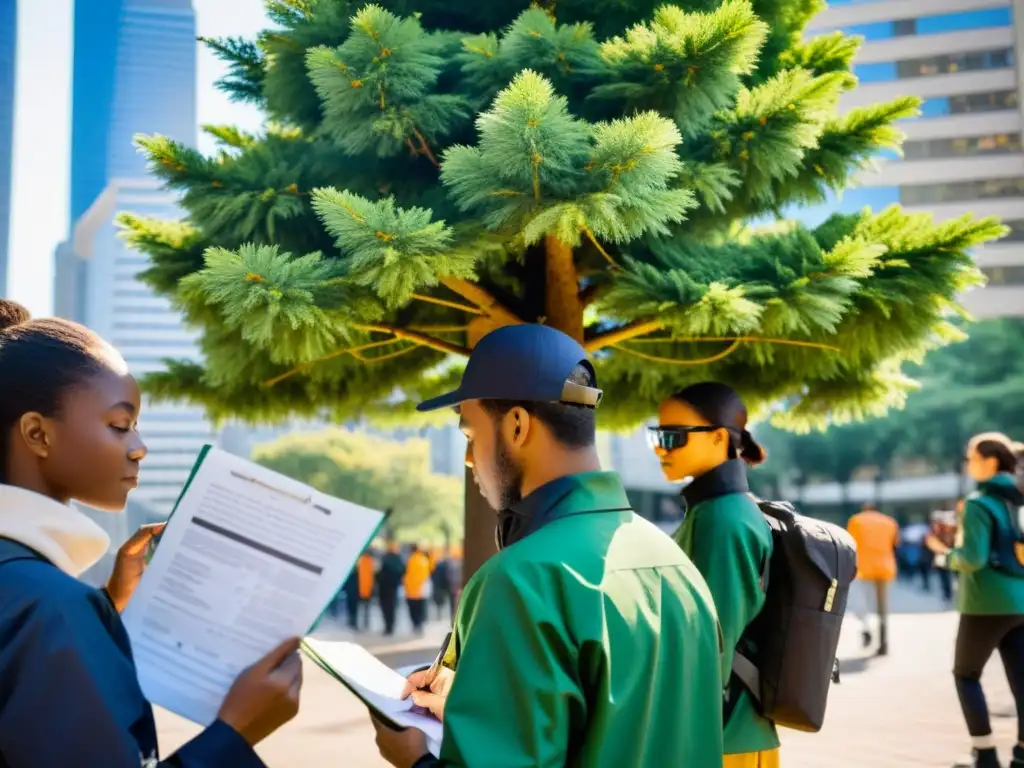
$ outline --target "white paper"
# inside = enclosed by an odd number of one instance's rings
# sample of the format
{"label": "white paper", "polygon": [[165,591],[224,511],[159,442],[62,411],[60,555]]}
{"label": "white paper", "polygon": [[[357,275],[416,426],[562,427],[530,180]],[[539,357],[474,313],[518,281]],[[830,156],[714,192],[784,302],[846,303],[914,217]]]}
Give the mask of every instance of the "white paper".
{"label": "white paper", "polygon": [[225,452],[211,448],[175,510],[161,538],[159,546],[123,616],[131,641],[141,686],[149,701],[204,726],[214,721],[227,691],[239,673],[285,639],[305,635],[336,593],[383,517],[382,513],[320,494],[307,486]]}
{"label": "white paper", "polygon": [[443,724],[431,714],[423,714],[416,709],[411,699],[400,699],[407,678],[386,665],[358,644],[349,642],[330,642],[307,638],[304,643],[335,673],[354,689],[363,700],[401,726],[415,728],[427,735],[428,747],[434,755],[438,755],[443,732]]}

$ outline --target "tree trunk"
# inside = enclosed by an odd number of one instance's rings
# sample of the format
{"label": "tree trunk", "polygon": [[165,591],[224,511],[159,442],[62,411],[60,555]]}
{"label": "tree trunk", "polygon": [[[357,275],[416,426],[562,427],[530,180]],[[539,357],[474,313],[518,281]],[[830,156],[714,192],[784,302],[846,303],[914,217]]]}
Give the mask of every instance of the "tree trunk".
{"label": "tree trunk", "polygon": [[546,324],[569,335],[581,343],[583,342],[583,307],[579,297],[579,282],[571,247],[564,244],[553,235],[548,235],[545,239],[546,268],[545,303]]}
{"label": "tree trunk", "polygon": [[[579,282],[572,249],[550,234],[545,240],[545,324],[563,332],[583,343],[583,306],[579,296]],[[467,469],[465,493],[465,538],[462,574],[464,585],[482,564],[497,551],[494,538],[495,514],[481,495],[473,479],[471,471]],[[488,332],[508,323],[499,317],[481,317],[471,322],[467,335],[467,344],[472,349],[480,338]]]}
{"label": "tree trunk", "polygon": [[[473,478],[472,471],[467,465],[465,473],[464,510],[464,536],[462,574],[463,587],[480,566],[496,552],[495,536],[496,514],[481,494]],[[472,349],[483,336],[499,327],[508,324],[494,318],[485,316],[477,318],[470,322],[467,332],[467,345]]]}
{"label": "tree trunk", "polygon": [[463,587],[482,564],[497,551],[495,540],[496,514],[481,494],[473,478],[472,470],[467,467],[465,474],[465,533],[462,570]]}

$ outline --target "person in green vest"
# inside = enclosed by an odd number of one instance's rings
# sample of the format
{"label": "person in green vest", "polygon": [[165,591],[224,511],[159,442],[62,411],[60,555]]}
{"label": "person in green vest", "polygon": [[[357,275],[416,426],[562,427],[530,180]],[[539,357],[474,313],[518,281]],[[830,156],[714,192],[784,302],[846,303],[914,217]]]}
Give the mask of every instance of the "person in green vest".
{"label": "person in green vest", "polygon": [[659,425],[648,430],[665,477],[673,483],[693,478],[681,493],[687,510],[674,539],[696,565],[709,585],[719,617],[723,638],[722,675],[727,687],[724,711],[724,768],[779,768],[779,743],[774,723],[758,714],[751,694],[732,673],[732,659],[746,629],[760,612],[766,599],[761,577],[773,549],[770,530],[749,490],[745,466],[761,463],[766,455],[747,429],[747,409],[736,391],[721,383],[709,382],[692,385],[664,400],[659,407]]}
{"label": "person in green vest", "polygon": [[[980,680],[983,671],[994,651],[998,650],[1015,700],[1018,720],[1018,744],[1013,747],[1011,768],[1024,768],[1024,577],[1008,572],[993,561],[994,543],[1014,540],[1024,498],[1016,482],[1017,459],[1012,440],[1000,433],[984,433],[971,438],[966,449],[966,471],[977,484],[977,490],[967,498],[955,546],[950,548],[934,535],[925,539],[929,549],[945,559],[947,567],[959,573],[958,609],[961,615],[955,646],[954,679],[973,747],[973,757],[956,765],[965,767],[996,768],[1000,765],[987,706]],[[1018,551],[1014,554],[1022,562],[1024,553]],[[994,550],[998,558],[1000,547]]]}
{"label": "person in green vest", "polygon": [[435,678],[430,670],[410,676],[406,693],[444,722],[440,756],[430,755],[423,734],[413,728],[398,733],[375,721],[379,751],[396,768],[443,766],[529,766],[533,768],[722,768],[720,636],[711,595],[695,566],[664,532],[634,513],[618,475],[600,469],[595,443],[595,410],[602,396],[582,345],[550,327],[529,324],[499,328],[481,339],[472,353],[457,391],[420,404],[420,411],[455,407],[468,442],[467,461],[484,497],[496,511],[497,552],[472,576],[462,595],[444,667]]}

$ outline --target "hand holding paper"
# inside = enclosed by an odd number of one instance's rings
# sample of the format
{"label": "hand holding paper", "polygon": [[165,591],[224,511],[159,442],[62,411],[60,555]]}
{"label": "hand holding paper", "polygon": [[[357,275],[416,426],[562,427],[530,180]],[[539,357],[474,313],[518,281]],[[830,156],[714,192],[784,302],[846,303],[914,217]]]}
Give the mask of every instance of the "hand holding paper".
{"label": "hand holding paper", "polygon": [[226,695],[241,673],[289,638],[306,635],[335,594],[383,520],[382,513],[329,497],[308,486],[220,450],[207,448],[199,457],[193,475],[179,499],[151,561],[122,617],[130,635],[141,687],[150,701],[204,726],[215,720]]}
{"label": "hand holding paper", "polygon": [[298,714],[300,693],[303,680],[301,660],[297,653],[301,642],[297,637],[285,641],[242,673],[231,687],[218,714],[218,718],[236,730],[253,747]]}

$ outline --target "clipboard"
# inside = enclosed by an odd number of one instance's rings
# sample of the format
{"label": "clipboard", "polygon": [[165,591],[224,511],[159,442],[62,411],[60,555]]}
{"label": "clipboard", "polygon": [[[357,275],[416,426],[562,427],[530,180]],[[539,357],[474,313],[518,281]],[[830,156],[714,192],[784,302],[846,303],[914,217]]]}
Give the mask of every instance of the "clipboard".
{"label": "clipboard", "polygon": [[[203,446],[155,547],[148,554],[151,561],[122,617],[133,646],[140,685],[150,701],[195,723],[210,723],[240,668],[258,659],[258,645],[265,643],[268,649],[288,635],[308,635],[335,598],[368,542],[376,535],[384,519],[383,513],[323,494],[308,485],[212,446]],[[290,615],[271,611],[260,600],[261,584],[277,589],[277,580],[302,579],[303,589],[281,592]],[[247,634],[225,631],[250,612],[254,617]],[[175,568],[188,570],[189,578],[177,579]]]}
{"label": "clipboard", "polygon": [[[443,725],[432,714],[417,707],[408,699],[403,701],[398,698],[405,683],[405,677],[378,660],[361,646],[351,642],[328,642],[307,638],[302,644],[302,653],[334,679],[340,683],[365,705],[374,718],[390,729],[400,731],[415,727],[427,736],[428,746],[433,745],[432,751],[438,748],[443,734]],[[324,657],[334,650],[341,656],[335,659],[337,667]],[[351,679],[340,671],[341,661],[352,671]],[[390,705],[390,711],[382,708],[381,704]],[[323,648],[323,655],[317,648]]]}
{"label": "clipboard", "polygon": [[[190,472],[188,477],[176,499],[174,506],[164,522],[169,522],[173,517],[197,475],[200,469],[213,447],[209,444],[205,444],[200,450]],[[358,558],[342,581],[338,590],[322,608],[313,624],[307,629],[307,633],[312,631],[317,627],[332,604],[344,588],[345,581],[356,567]],[[364,543],[359,555],[362,555],[387,523],[392,510],[388,509],[384,514],[377,526]],[[163,535],[163,531],[151,538],[145,558],[147,565],[153,557]],[[250,478],[246,478],[264,487],[270,487],[266,483]],[[289,492],[279,489],[271,489],[289,496],[294,496]],[[312,504],[312,497],[303,500]],[[303,482],[292,478],[296,482]]]}
{"label": "clipboard", "polygon": [[304,639],[300,647],[301,651],[322,670],[343,686],[366,706],[374,718],[392,730],[399,731],[405,731],[409,726],[403,726],[397,723],[386,713],[364,695],[361,690],[351,684],[328,664],[310,646]]}

